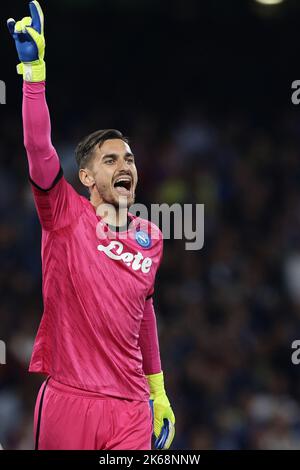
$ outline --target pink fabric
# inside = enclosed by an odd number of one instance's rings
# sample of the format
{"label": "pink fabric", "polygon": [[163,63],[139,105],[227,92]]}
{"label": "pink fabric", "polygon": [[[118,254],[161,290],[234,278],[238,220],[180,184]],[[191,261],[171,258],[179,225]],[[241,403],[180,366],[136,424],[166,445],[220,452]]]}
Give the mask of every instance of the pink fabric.
{"label": "pink fabric", "polygon": [[51,142],[51,127],[49,113],[45,96],[45,82],[31,83],[23,81],[23,119],[24,143],[27,153],[30,177],[41,189],[46,189],[50,188],[56,177],[59,171],[60,165],[58,156]]}
{"label": "pink fabric", "polygon": [[[143,359],[139,342],[140,328],[144,314],[146,298],[153,290],[156,273],[162,257],[162,235],[158,228],[151,223],[131,215],[133,222],[127,232],[111,232],[103,221],[98,217],[92,204],[84,197],[79,195],[63,176],[50,191],[42,191],[33,186],[33,193],[42,228],[42,259],[44,311],[35,343],[30,368],[32,372],[46,373],[58,381],[71,386],[120,398],[144,401],[149,400],[149,387],[143,369]],[[151,247],[143,248],[136,240],[136,231],[142,225],[144,231],[152,234]]]}
{"label": "pink fabric", "polygon": [[38,450],[151,450],[152,422],[152,415],[149,402],[130,401],[100,396],[94,393],[85,392],[62,384],[50,378],[45,390],[42,405],[41,399],[45,384],[40,389],[35,408],[34,433],[36,438],[39,410],[41,404],[41,416],[38,440]]}
{"label": "pink fabric", "polygon": [[147,375],[159,373],[161,370],[161,365],[159,347],[159,343],[158,339],[157,330],[156,318],[154,309],[153,304],[153,299],[151,298],[146,301],[143,318],[141,324],[139,339],[139,343],[141,350],[143,358],[143,369],[145,374]]}
{"label": "pink fabric", "polygon": [[[89,200],[79,195],[62,176],[52,189],[45,192],[33,186],[35,202],[42,227],[42,256],[44,312],[35,343],[30,366],[30,371],[45,373],[64,384],[107,395],[134,400],[147,401],[149,397],[149,387],[144,374],[160,372],[160,365],[155,316],[151,300],[145,302],[146,297],[153,292],[155,277],[162,255],[162,236],[158,229],[147,221],[145,230],[154,231],[151,248],[144,249],[136,242],[134,227],[125,240],[120,239],[122,233],[99,240],[95,229],[99,222],[105,227]],[[31,83],[24,82],[23,97],[24,142],[27,151],[31,180],[42,189],[49,189],[58,175],[60,166],[58,156],[51,142],[51,130],[49,113],[45,97],[45,82]],[[144,270],[136,264],[115,258],[120,249],[126,257],[140,256],[144,259],[150,259],[151,267]],[[110,251],[109,245],[115,243]]]}

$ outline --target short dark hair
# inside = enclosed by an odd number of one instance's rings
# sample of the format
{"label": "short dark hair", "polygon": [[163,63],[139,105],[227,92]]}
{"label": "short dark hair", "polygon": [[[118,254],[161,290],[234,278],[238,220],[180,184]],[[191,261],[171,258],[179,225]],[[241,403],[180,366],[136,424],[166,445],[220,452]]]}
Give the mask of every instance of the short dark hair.
{"label": "short dark hair", "polygon": [[101,146],[104,141],[111,139],[120,139],[127,143],[129,143],[128,139],[119,131],[115,129],[106,129],[104,130],[99,130],[92,133],[83,139],[77,146],[75,152],[76,161],[78,165],[79,169],[83,168],[90,163],[93,155],[93,151],[96,146]]}

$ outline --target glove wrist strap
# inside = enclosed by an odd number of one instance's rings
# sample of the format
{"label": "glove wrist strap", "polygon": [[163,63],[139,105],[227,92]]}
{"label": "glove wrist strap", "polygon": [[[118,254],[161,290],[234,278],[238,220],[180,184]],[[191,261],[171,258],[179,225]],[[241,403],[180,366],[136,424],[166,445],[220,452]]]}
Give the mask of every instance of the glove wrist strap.
{"label": "glove wrist strap", "polygon": [[154,399],[154,397],[165,394],[164,381],[164,376],[162,371],[159,373],[145,376],[147,377],[147,378],[150,390],[150,399]]}
{"label": "glove wrist strap", "polygon": [[28,63],[22,63],[22,62],[17,65],[17,70],[18,74],[23,75],[23,77],[24,81],[31,82],[37,82],[44,81],[46,77],[46,66],[44,60],[36,60],[36,61]]}

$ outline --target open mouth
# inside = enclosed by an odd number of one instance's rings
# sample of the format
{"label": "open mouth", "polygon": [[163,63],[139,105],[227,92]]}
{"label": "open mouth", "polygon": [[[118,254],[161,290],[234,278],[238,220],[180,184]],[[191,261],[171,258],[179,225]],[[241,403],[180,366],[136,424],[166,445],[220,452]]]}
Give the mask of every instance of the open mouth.
{"label": "open mouth", "polygon": [[131,177],[118,177],[114,183],[114,189],[121,195],[127,196],[131,193],[130,192],[132,185],[132,181]]}

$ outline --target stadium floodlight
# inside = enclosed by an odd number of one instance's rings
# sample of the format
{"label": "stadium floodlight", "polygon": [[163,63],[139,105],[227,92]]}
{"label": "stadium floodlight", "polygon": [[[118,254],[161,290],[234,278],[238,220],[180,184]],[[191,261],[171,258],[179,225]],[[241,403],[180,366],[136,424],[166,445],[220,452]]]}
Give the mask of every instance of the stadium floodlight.
{"label": "stadium floodlight", "polygon": [[284,0],[255,0],[257,4],[258,3],[264,5],[268,5],[273,6],[271,5],[276,5],[280,4],[284,2]]}

